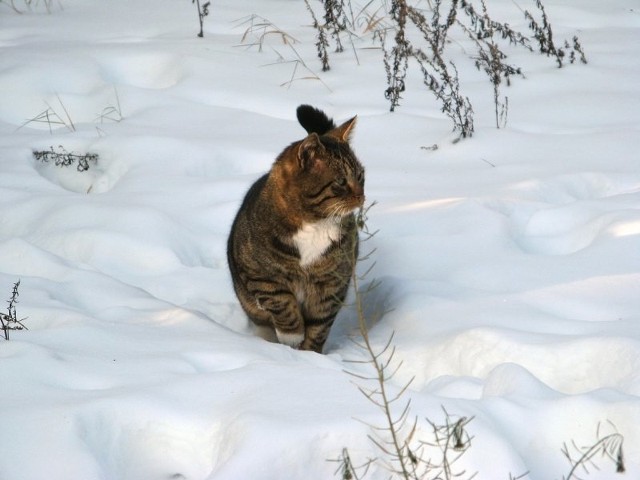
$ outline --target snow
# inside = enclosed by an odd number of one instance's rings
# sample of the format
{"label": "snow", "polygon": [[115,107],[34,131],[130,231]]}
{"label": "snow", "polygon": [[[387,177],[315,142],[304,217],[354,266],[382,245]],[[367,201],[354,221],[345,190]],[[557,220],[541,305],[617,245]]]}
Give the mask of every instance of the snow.
{"label": "snow", "polygon": [[[562,478],[571,468],[560,451],[564,444],[590,445],[616,429],[624,438],[627,478],[640,478],[640,90],[640,12],[624,0],[544,1],[557,40],[578,35],[590,64],[556,68],[554,61],[517,50],[512,58],[526,73],[502,92],[510,96],[507,128],[495,129],[491,89],[462,51],[454,55],[477,118],[474,138],[453,144],[449,125],[413,67],[401,108],[390,114],[384,97],[385,75],[379,53],[365,36],[352,51],[332,55],[330,72],[321,73],[305,3],[282,0],[215,2],[199,39],[195,6],[188,1],[62,0],[47,12],[43,1],[19,14],[0,1],[0,296],[8,301],[14,283],[20,279],[18,315],[27,327],[0,343],[0,476],[1,480],[332,479],[344,447],[357,464],[380,454],[366,436],[384,420],[380,411],[357,390],[361,382],[344,371],[371,375],[368,365],[350,363],[366,356],[350,339],[359,337],[354,308],[341,311],[323,355],[297,351],[255,336],[233,293],[225,255],[226,237],[243,195],[285,146],[305,135],[295,119],[295,108],[304,102],[324,109],[339,122],[358,114],[352,145],[367,171],[368,226],[379,233],[362,245],[377,264],[365,283],[378,279],[381,284],[365,299],[368,313],[389,311],[371,324],[370,339],[381,350],[392,333],[401,368],[388,385],[392,392],[414,379],[405,395],[419,421],[418,435],[430,442],[429,421],[444,424],[444,408],[453,418],[474,417],[467,428],[473,444],[457,466],[484,479],[505,479],[528,471],[530,480]],[[99,154],[99,161],[85,172],[35,161],[31,152],[62,146],[69,152]],[[250,28],[253,13],[271,22],[298,42],[284,45],[275,33],[265,36],[262,49],[251,45],[262,33]],[[513,2],[498,0],[489,6],[495,17],[525,24]],[[615,479],[615,465],[601,458],[589,478]],[[50,108],[64,125],[30,121]],[[366,478],[388,478],[382,466],[373,466]]]}

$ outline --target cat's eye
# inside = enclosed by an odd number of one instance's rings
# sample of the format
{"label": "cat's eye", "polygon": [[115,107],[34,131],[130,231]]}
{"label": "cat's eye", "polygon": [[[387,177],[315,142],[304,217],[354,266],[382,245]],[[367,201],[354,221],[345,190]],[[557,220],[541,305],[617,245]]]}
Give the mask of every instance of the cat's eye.
{"label": "cat's eye", "polygon": [[341,187],[345,187],[347,184],[348,183],[346,177],[339,177],[335,182],[337,186]]}

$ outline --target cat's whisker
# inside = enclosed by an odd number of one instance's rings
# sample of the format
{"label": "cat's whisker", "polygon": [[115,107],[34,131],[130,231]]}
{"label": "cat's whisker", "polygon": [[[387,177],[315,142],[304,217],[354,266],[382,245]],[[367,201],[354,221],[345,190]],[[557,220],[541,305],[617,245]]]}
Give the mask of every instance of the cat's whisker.
{"label": "cat's whisker", "polygon": [[331,219],[337,223],[338,223],[339,218],[340,220],[342,216],[340,209],[340,205],[338,204],[334,204],[326,208],[324,212],[326,217]]}
{"label": "cat's whisker", "polygon": [[351,209],[346,205],[341,203],[337,203],[330,206],[325,209],[324,213],[327,218],[331,218],[338,223],[346,216],[347,216],[351,213]]}

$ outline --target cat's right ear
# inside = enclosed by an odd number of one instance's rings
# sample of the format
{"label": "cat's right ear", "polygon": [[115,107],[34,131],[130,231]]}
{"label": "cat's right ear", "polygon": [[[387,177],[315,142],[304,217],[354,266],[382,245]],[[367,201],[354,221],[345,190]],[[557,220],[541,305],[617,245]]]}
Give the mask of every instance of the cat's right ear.
{"label": "cat's right ear", "polygon": [[341,125],[333,129],[326,134],[342,142],[349,142],[355,125],[356,124],[357,116],[355,116]]}
{"label": "cat's right ear", "polygon": [[302,141],[298,148],[298,152],[297,156],[300,167],[305,170],[309,169],[316,165],[321,157],[323,156],[325,149],[320,140],[319,136],[315,133],[311,133]]}

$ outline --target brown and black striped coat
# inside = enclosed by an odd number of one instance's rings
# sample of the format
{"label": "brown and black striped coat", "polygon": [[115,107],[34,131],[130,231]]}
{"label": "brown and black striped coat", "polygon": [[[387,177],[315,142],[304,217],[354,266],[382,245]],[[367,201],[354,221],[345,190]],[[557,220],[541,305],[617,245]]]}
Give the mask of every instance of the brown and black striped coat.
{"label": "brown and black striped coat", "polygon": [[308,133],[307,137],[288,146],[278,157],[269,172],[255,182],[246,195],[233,224],[228,241],[227,255],[235,291],[245,312],[256,325],[272,329],[279,342],[296,348],[321,352],[333,322],[344,301],[357,256],[358,239],[354,211],[362,206],[364,201],[364,170],[348,143],[356,117],[337,127],[323,112],[303,104],[297,111],[299,121]]}

